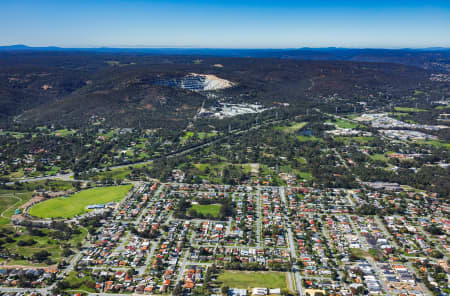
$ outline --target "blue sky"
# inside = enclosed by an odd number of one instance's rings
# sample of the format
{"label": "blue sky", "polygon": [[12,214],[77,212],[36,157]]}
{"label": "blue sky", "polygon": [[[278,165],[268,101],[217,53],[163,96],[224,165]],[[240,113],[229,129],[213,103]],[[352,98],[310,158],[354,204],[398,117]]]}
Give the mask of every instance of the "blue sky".
{"label": "blue sky", "polygon": [[277,48],[326,47],[330,46],[343,47],[399,48],[406,47],[416,48],[437,46],[450,47],[450,1],[381,0],[337,1],[320,0],[302,1],[235,0],[221,1],[185,1],[103,0],[99,1],[91,0],[0,0],[0,45],[23,44],[34,46],[91,47],[107,46],[124,47],[199,47],[222,48]]}

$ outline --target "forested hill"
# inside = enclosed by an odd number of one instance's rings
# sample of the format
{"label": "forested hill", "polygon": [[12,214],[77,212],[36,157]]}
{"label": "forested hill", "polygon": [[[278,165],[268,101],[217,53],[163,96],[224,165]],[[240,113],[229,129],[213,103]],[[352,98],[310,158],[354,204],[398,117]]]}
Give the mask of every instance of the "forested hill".
{"label": "forested hill", "polygon": [[[338,61],[309,61],[273,58],[240,58],[185,56],[157,56],[140,53],[114,53],[54,51],[21,51],[0,52],[0,116],[2,125],[11,124],[13,120],[30,125],[56,123],[68,126],[86,125],[91,117],[102,117],[110,126],[131,127],[136,126],[138,122],[144,127],[184,127],[195,114],[202,103],[213,104],[218,100],[227,100],[235,102],[259,102],[268,107],[274,107],[281,103],[288,103],[293,110],[325,104],[324,99],[329,96],[348,97],[359,99],[378,97],[401,96],[409,93],[420,85],[428,85],[431,71],[409,66],[396,64]],[[184,77],[190,73],[211,74],[233,83],[233,87],[217,91],[199,92],[183,89],[160,83]]]}
{"label": "forested hill", "polygon": [[372,62],[395,63],[415,66],[436,71],[450,72],[450,48],[442,48],[406,49],[358,48],[338,48],[334,47],[320,48],[272,49],[224,49],[218,48],[214,49],[208,48],[110,48],[106,47],[96,48],[75,48],[45,47],[31,47],[23,45],[14,45],[12,46],[0,46],[0,52],[10,52],[14,51],[27,52],[76,52],[107,54],[128,54],[151,55],[166,55],[209,56],[232,57],[257,57],[310,60],[332,60],[349,61]]}

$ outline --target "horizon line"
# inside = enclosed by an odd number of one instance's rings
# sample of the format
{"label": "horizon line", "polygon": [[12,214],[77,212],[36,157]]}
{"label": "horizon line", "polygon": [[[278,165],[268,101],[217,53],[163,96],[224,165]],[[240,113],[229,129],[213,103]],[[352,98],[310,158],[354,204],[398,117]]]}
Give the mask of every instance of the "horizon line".
{"label": "horizon line", "polygon": [[214,47],[190,45],[116,45],[87,46],[68,46],[46,45],[40,45],[38,46],[22,44],[0,44],[0,48],[11,47],[20,47],[32,49],[37,48],[49,49],[53,48],[68,49],[197,49],[220,50],[288,50],[311,49],[377,49],[400,50],[408,50],[406,49],[415,50],[438,49],[450,49],[450,47],[444,46],[411,47],[351,47],[353,46],[346,47],[334,46],[312,47],[308,46],[300,47]]}

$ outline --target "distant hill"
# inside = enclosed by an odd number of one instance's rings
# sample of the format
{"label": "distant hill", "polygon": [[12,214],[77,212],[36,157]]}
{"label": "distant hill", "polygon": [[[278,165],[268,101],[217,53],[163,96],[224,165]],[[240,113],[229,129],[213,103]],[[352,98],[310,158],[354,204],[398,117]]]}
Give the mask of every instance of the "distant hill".
{"label": "distant hill", "polygon": [[[227,57],[150,55],[141,53],[106,53],[92,52],[15,50],[0,52],[0,123],[6,124],[14,118],[25,124],[36,125],[55,123],[71,126],[87,125],[92,116],[103,117],[108,125],[124,127],[136,126],[138,122],[145,127],[153,128],[158,127],[177,128],[184,127],[204,102],[212,105],[221,97],[237,101],[259,102],[271,107],[281,102],[290,104],[292,111],[323,103],[323,97],[337,95],[342,97],[375,96],[385,92],[400,96],[428,80],[430,72],[416,67],[395,64],[340,61],[312,61],[272,58],[231,58]],[[213,92],[214,97],[208,97],[206,93],[171,86],[160,81],[174,81],[191,73],[208,74],[233,82],[234,86]]]}
{"label": "distant hill", "polygon": [[91,48],[65,48],[49,46],[50,47],[31,47],[24,45],[13,45],[11,46],[0,46],[0,51],[35,51],[86,52],[122,54],[171,55],[190,55],[232,57],[267,57],[289,59],[314,60],[329,60],[352,61],[373,62],[396,63],[415,66],[436,71],[450,72],[450,48],[435,47],[416,49],[411,49],[407,48],[403,49],[339,48],[334,47],[320,48],[274,49],[238,49],[184,48],[113,48],[109,47]]}

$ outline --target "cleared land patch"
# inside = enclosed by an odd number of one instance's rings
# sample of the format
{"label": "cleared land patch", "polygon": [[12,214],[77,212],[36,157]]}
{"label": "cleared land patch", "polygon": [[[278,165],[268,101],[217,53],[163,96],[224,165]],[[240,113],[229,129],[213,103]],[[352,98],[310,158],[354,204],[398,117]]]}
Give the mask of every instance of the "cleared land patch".
{"label": "cleared land patch", "polygon": [[231,288],[249,289],[255,287],[276,288],[280,288],[282,289],[287,288],[287,282],[286,273],[280,272],[267,272],[233,271],[226,271],[218,276],[218,280],[222,286],[227,286]]}
{"label": "cleared land patch", "polygon": [[132,187],[132,185],[121,185],[123,186],[118,186],[95,188],[84,190],[67,197],[54,198],[37,204],[30,209],[30,214],[37,217],[46,218],[54,218],[59,217],[68,218],[88,212],[86,208],[88,205],[97,204],[102,204],[115,201],[120,201],[128,192]]}

